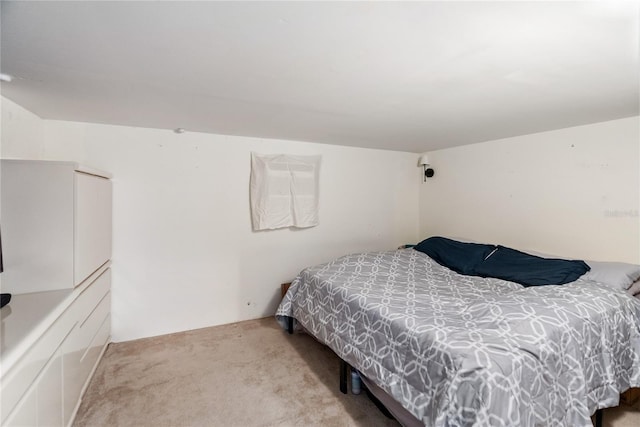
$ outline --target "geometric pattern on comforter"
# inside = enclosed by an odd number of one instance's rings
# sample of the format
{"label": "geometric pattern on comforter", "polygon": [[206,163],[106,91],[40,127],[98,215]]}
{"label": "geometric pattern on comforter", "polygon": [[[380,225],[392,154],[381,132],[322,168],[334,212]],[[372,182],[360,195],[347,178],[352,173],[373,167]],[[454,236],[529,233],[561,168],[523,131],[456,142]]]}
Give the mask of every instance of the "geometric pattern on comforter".
{"label": "geometric pattern on comforter", "polygon": [[426,426],[591,426],[590,417],[598,408],[617,406],[620,392],[640,385],[640,301],[623,292],[583,279],[561,286],[524,287],[508,281],[460,275],[438,264],[426,255],[411,248],[392,251],[348,255],[328,263],[304,269],[293,282],[275,315],[282,324],[285,316],[293,317],[309,332],[389,394]]}

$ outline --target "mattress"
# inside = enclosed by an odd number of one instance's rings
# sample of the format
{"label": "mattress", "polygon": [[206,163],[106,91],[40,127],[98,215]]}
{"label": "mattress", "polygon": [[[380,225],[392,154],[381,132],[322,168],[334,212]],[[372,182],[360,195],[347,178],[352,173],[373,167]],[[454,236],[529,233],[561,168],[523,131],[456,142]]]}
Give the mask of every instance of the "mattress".
{"label": "mattress", "polygon": [[304,269],[293,282],[275,315],[284,326],[288,317],[293,317],[305,329],[388,394],[426,426],[506,425],[515,426],[591,426],[590,417],[598,408],[617,406],[620,392],[640,385],[640,301],[623,292],[582,279],[560,286],[523,287],[515,283],[497,279],[460,275],[440,265],[423,253],[410,249],[347,255],[331,262]]}

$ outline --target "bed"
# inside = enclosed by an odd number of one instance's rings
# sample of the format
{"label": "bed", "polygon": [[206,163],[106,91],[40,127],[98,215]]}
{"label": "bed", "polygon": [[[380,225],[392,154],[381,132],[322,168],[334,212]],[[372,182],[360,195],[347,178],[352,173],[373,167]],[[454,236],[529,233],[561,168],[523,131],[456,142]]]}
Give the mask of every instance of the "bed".
{"label": "bed", "polygon": [[423,252],[409,248],[390,251],[347,255],[325,264],[306,268],[296,277],[275,314],[284,327],[291,317],[305,330],[327,346],[425,426],[591,426],[591,415],[599,409],[618,405],[619,394],[630,387],[640,387],[640,301],[623,291],[582,277],[561,286],[523,286],[514,282],[495,278],[459,274],[435,261]]}

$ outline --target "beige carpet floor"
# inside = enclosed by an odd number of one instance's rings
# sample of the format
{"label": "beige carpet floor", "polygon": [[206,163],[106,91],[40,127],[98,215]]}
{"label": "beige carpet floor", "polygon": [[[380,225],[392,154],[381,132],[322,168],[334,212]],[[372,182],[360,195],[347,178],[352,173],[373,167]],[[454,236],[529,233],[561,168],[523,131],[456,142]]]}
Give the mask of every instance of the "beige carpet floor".
{"label": "beige carpet floor", "polygon": [[[74,426],[398,426],[395,421],[387,419],[364,395],[340,394],[338,387],[339,360],[329,349],[304,334],[289,335],[280,329],[272,317],[110,345],[107,350],[85,395],[75,420]],[[640,412],[622,408],[605,410],[604,425],[615,427],[640,427]]]}

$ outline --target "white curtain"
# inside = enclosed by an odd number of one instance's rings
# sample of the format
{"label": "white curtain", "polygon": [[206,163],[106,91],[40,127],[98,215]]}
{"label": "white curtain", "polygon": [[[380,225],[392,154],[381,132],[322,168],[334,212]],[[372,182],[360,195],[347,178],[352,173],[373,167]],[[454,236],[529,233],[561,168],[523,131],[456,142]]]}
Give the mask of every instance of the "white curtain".
{"label": "white curtain", "polygon": [[293,156],[281,154],[275,155],[263,155],[252,152],[250,189],[252,221],[254,230],[276,229],[286,227],[294,227],[303,228],[315,226],[319,224],[318,215],[319,189],[318,180],[321,156]]}

